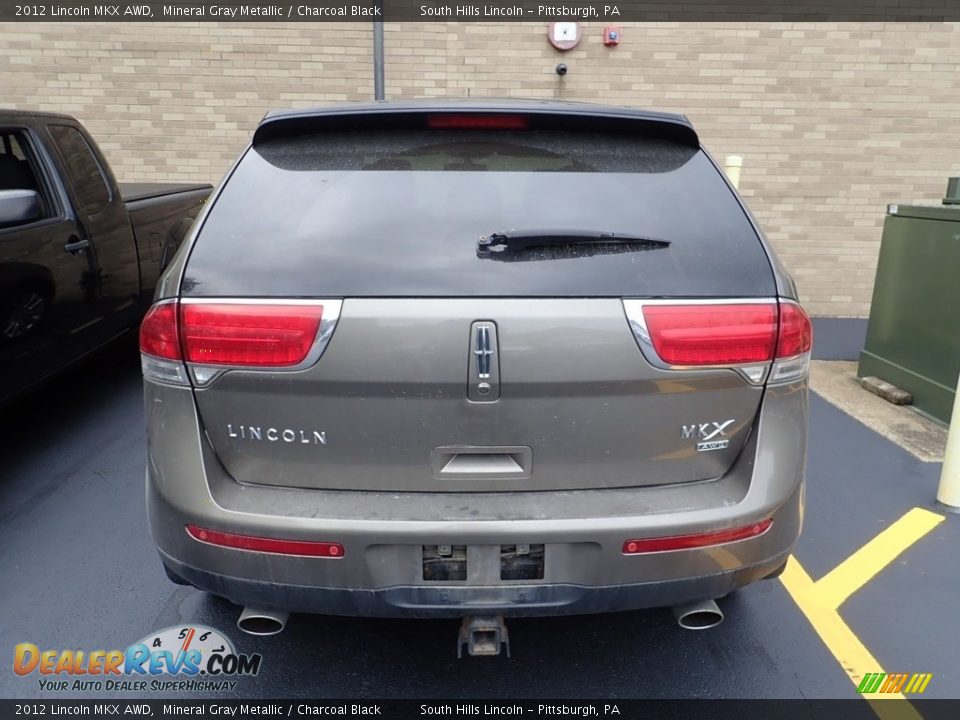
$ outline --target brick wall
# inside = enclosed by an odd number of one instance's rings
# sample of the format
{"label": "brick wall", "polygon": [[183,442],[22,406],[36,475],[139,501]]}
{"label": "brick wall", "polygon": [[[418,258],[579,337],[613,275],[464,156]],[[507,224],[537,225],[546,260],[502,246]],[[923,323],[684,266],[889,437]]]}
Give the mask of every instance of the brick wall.
{"label": "brick wall", "polygon": [[[960,174],[960,92],[956,50],[960,45],[960,24],[624,24],[623,43],[615,50],[602,47],[599,24],[586,24],[581,46],[561,56],[546,43],[544,24],[386,24],[386,85],[388,98],[423,96],[515,96],[587,100],[686,112],[715,156],[737,153],[746,157],[741,189],[796,280],[811,311],[818,315],[864,316],[868,311],[884,208],[887,202],[938,202],[948,176]],[[122,180],[218,180],[242,147],[266,109],[372,98],[371,28],[364,24],[221,24],[134,25],[112,24],[9,24],[0,28],[0,101],[4,106],[62,111],[77,115],[95,135]],[[553,71],[562,59],[570,68],[562,82]]]}

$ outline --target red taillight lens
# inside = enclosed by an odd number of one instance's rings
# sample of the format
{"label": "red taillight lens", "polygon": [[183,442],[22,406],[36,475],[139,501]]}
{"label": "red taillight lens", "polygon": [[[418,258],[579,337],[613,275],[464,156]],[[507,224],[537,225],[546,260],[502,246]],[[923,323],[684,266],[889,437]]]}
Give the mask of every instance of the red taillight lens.
{"label": "red taillight lens", "polygon": [[344,548],[340,543],[288,540],[242,535],[206,529],[193,525],[187,525],[186,529],[190,536],[200,541],[216,545],[238,549],[266,553],[331,558],[341,558],[344,554]]}
{"label": "red taillight lens", "polygon": [[472,130],[523,130],[528,128],[527,118],[521,115],[497,114],[479,114],[442,114],[430,115],[427,120],[428,128],[433,129]]}
{"label": "red taillight lens", "polygon": [[647,305],[642,308],[648,331],[655,350],[662,360],[673,365],[722,365],[739,363],[768,362],[772,360],[777,337],[777,306],[772,303],[763,304],[685,305]]}
{"label": "red taillight lens", "polygon": [[811,351],[812,343],[812,327],[810,319],[804,310],[798,305],[783,302],[780,306],[780,326],[776,354],[777,359],[791,357]]}
{"label": "red taillight lens", "polygon": [[186,303],[181,306],[181,335],[186,361],[200,364],[263,367],[279,367],[296,365],[306,358],[316,338],[323,311],[322,305],[274,305],[211,303]]}
{"label": "red taillight lens", "polygon": [[178,333],[177,303],[171,302],[152,306],[147,313],[140,327],[140,352],[160,358],[174,360],[181,360],[181,354]]}
{"label": "red taillight lens", "polygon": [[758,536],[766,532],[772,524],[772,519],[765,520],[745,527],[706,533],[628,540],[623,543],[622,552],[627,555],[704,547],[726,543]]}

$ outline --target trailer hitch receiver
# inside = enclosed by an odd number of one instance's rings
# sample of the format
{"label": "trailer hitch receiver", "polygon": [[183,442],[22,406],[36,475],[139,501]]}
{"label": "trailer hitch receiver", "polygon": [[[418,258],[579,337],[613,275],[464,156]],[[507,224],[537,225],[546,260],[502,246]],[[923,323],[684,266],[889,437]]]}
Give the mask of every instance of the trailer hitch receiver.
{"label": "trailer hitch receiver", "polygon": [[466,645],[468,654],[472,656],[498,656],[505,647],[507,657],[510,657],[509,635],[505,625],[503,616],[468,616],[463,619],[459,632],[458,643],[458,658],[462,658],[464,644]]}

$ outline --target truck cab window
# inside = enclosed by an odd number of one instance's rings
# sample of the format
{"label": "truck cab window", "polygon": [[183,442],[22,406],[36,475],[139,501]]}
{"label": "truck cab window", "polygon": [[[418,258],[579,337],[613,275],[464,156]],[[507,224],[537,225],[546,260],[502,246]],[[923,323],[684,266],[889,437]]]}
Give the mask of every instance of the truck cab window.
{"label": "truck cab window", "polygon": [[51,217],[51,204],[44,185],[41,181],[35,156],[31,151],[29,142],[22,130],[0,128],[0,190],[31,190],[37,192],[40,196],[43,212],[42,218]]}
{"label": "truck cab window", "polygon": [[14,131],[0,131],[0,190],[25,189],[39,191],[38,183],[24,148],[24,143],[20,132]]}
{"label": "truck cab window", "polygon": [[84,211],[90,214],[96,213],[111,201],[111,193],[103,172],[88,142],[76,128],[64,125],[49,125],[48,129],[62,158],[68,175],[77,197],[77,201]]}

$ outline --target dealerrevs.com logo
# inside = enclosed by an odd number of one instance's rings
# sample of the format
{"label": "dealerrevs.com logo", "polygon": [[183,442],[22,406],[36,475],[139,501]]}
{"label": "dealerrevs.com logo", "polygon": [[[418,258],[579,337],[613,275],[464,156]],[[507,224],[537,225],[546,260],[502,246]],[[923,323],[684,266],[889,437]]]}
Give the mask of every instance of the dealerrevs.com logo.
{"label": "dealerrevs.com logo", "polygon": [[20,643],[14,647],[13,672],[21,677],[38,676],[39,689],[47,691],[224,691],[233,690],[237,684],[236,677],[258,675],[263,657],[258,654],[238,654],[230,640],[217,630],[202,626],[168,627],[144,638],[122,650],[77,650],[41,649],[33,643]]}

